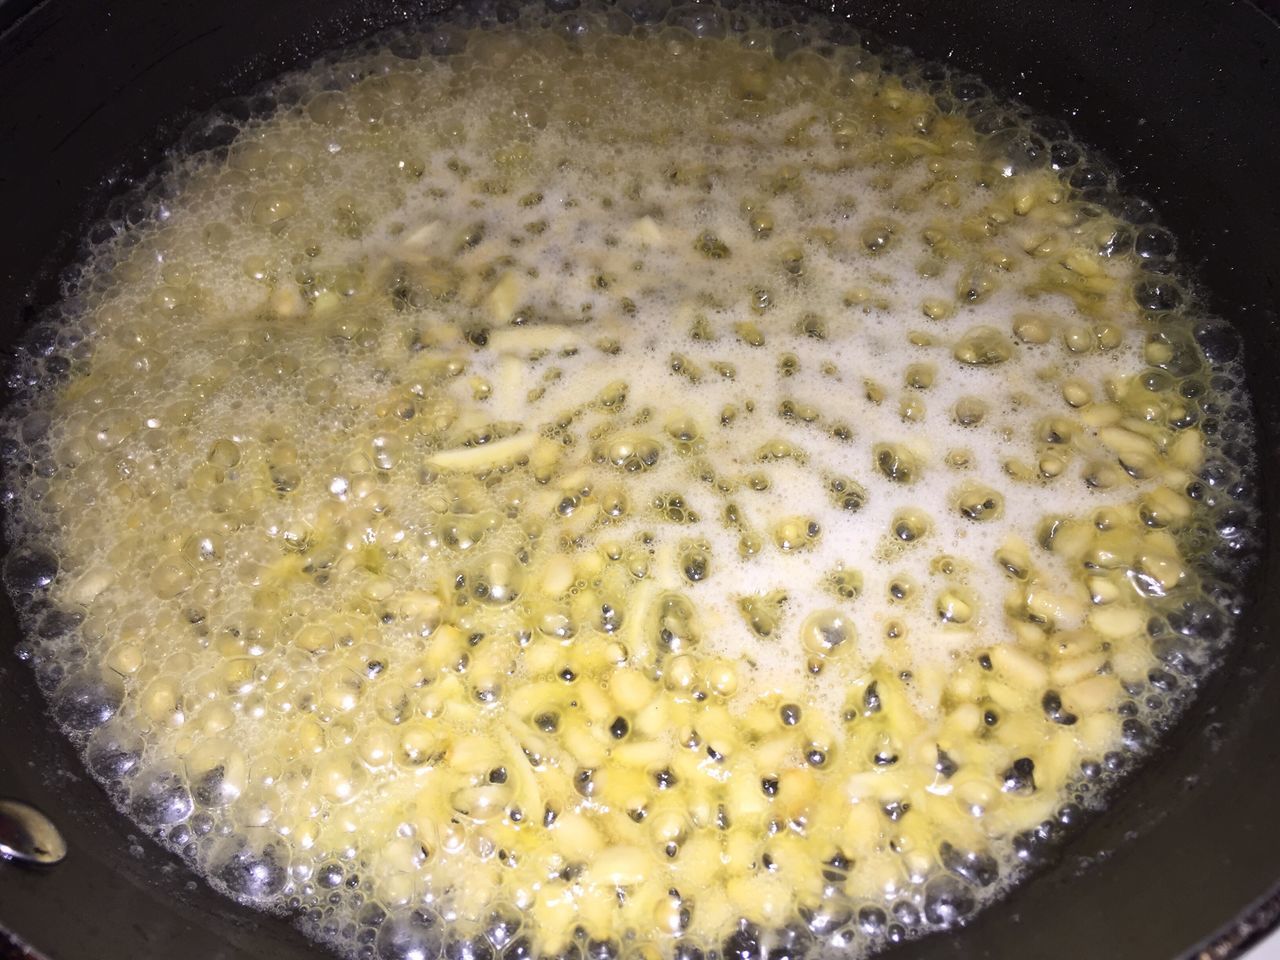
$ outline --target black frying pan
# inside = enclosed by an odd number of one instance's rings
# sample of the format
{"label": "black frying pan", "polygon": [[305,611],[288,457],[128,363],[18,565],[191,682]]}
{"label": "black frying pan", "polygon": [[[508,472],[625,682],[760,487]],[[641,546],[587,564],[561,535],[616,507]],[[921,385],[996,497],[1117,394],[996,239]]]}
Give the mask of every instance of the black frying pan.
{"label": "black frying pan", "polygon": [[[958,931],[906,945],[888,956],[900,958],[1077,958],[1135,960],[1232,956],[1276,923],[1280,911],[1280,591],[1273,585],[1280,546],[1280,349],[1280,25],[1251,3],[1232,0],[832,0],[836,10],[890,41],[981,74],[999,90],[1060,118],[1114,161],[1127,191],[1153,201],[1204,284],[1211,308],[1237,326],[1241,341],[1216,345],[1246,355],[1261,427],[1259,481],[1269,536],[1264,558],[1247,589],[1254,601],[1234,654],[1172,736],[1107,812],[1078,830],[1035,880]],[[83,231],[201,112],[312,55],[432,6],[388,0],[51,0],[0,0],[0,150],[0,342],[8,346],[57,294],[57,271],[75,257]],[[0,958],[28,943],[53,960],[296,960],[324,956],[281,919],[265,917],[221,899],[112,809],[46,717],[29,671],[13,652],[19,639],[7,600],[0,601],[0,796],[24,798],[52,816],[71,847],[65,863],[42,872],[0,862]]]}

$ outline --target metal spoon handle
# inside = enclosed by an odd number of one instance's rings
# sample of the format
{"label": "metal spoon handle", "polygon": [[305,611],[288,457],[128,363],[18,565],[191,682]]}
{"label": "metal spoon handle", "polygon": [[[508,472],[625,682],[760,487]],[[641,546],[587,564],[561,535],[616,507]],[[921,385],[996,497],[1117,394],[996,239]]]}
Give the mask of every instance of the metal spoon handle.
{"label": "metal spoon handle", "polygon": [[49,818],[33,807],[20,801],[0,798],[0,859],[30,864],[51,865],[62,861],[68,852],[65,840]]}

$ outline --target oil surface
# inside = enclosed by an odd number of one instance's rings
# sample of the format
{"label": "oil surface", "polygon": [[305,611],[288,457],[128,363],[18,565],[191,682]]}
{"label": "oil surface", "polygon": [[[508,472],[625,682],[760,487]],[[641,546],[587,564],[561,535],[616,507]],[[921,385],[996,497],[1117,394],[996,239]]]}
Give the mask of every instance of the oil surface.
{"label": "oil surface", "polygon": [[718,6],[573,8],[557,3],[496,22],[479,14],[378,40],[285,78],[222,148],[175,156],[137,221],[91,249],[60,315],[27,352],[24,397],[7,422],[11,592],[26,603],[32,657],[60,718],[120,805],[233,897],[302,916],[311,935],[359,957],[683,956],[866,951],[960,921],[1007,886],[1041,840],[1097,802],[1101,783],[1145,747],[1213,661],[1234,600],[1219,578],[1247,537],[1248,411],[1237,370],[1205,358],[1219,334],[1172,277],[1173,238],[1118,196],[1065,130],[991,98],[975,81],[907,60],[886,67],[846,27]]}

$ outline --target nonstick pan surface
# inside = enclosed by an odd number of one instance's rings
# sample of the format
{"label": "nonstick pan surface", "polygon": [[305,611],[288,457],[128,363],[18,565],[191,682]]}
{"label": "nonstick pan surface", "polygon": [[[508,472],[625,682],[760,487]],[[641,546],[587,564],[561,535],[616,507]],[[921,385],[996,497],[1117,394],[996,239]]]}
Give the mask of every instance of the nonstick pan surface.
{"label": "nonstick pan surface", "polygon": [[[1278,425],[1280,412],[1280,27],[1267,13],[1245,2],[1149,0],[852,0],[834,9],[887,40],[980,74],[997,89],[1063,120],[1116,164],[1127,192],[1151,199],[1202,283],[1211,309],[1235,324],[1247,365],[1260,425],[1258,485],[1268,535],[1280,528]],[[1130,960],[1231,956],[1276,922],[1280,907],[1280,602],[1275,535],[1246,587],[1252,603],[1230,659],[1166,743],[1107,811],[1081,828],[1036,879],[959,930],[913,943],[885,956],[937,960],[947,957]],[[193,119],[220,101],[316,54],[404,17],[429,15],[430,5],[314,0],[139,0],[113,5],[94,0],[0,1],[0,260],[0,339],[7,348],[57,295],[59,270],[74,258],[85,230]],[[54,960],[245,960],[300,960],[324,955],[281,920],[238,907],[214,893],[113,809],[48,720],[29,670],[14,653],[20,639],[7,599],[0,605],[0,796],[22,798],[50,814],[67,839],[71,854],[56,868],[37,872],[0,861],[0,921],[16,957],[26,943]]]}

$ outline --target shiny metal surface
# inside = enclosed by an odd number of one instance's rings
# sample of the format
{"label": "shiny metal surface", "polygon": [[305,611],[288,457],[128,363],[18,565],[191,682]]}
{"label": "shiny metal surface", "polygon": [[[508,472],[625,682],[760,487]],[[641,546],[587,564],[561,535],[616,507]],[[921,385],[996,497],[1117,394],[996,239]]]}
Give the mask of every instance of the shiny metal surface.
{"label": "shiny metal surface", "polygon": [[0,800],[0,858],[28,864],[53,865],[63,860],[67,853],[67,846],[61,834],[49,818],[33,807],[18,800]]}

